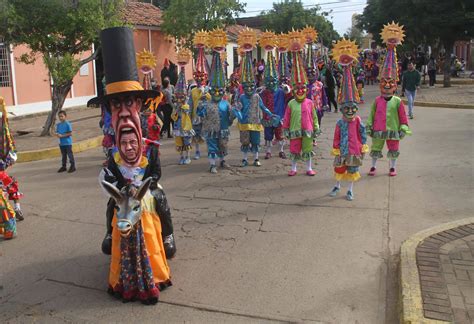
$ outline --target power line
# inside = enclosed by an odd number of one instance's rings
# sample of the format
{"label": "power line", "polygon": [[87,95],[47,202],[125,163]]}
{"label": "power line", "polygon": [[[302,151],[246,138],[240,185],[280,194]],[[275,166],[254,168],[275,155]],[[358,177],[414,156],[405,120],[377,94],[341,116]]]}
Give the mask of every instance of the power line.
{"label": "power line", "polygon": [[[339,0],[337,1],[330,2],[315,4],[303,5],[303,7],[313,7],[324,6],[334,4],[338,4],[350,2],[347,0]],[[361,2],[360,4],[356,4],[354,3],[343,6],[340,6],[332,8],[320,8],[324,10],[330,9],[328,10],[333,9],[344,8],[353,6],[358,5],[366,5],[365,2]],[[268,11],[273,9],[271,7],[270,9],[266,9],[252,10],[247,11],[244,13],[253,13],[257,12],[259,13],[263,11]]]}

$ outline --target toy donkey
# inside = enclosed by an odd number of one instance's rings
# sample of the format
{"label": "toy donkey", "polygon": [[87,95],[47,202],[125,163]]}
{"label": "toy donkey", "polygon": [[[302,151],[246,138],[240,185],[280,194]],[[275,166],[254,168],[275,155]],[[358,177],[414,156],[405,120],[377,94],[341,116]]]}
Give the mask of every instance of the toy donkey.
{"label": "toy donkey", "polygon": [[161,236],[161,224],[159,218],[154,209],[154,201],[148,190],[152,179],[148,178],[137,188],[131,184],[125,186],[120,190],[115,186],[103,180],[102,185],[107,192],[116,202],[116,209],[113,222],[114,229],[112,237],[112,253],[109,277],[109,292],[124,301],[140,300],[145,304],[157,304],[159,296],[159,291],[171,285],[169,268],[167,263]]}

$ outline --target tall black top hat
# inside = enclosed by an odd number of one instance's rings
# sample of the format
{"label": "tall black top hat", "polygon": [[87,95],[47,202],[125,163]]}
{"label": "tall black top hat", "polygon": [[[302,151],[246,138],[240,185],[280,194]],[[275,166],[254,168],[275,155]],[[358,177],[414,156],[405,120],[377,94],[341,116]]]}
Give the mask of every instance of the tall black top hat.
{"label": "tall black top hat", "polygon": [[88,101],[87,105],[95,105],[103,103],[114,97],[121,95],[133,95],[145,98],[154,97],[160,94],[154,90],[144,90],[139,81],[137,69],[133,37],[133,33],[131,29],[127,27],[115,27],[102,30],[100,34],[103,61],[105,73],[106,89],[106,95],[93,98]]}

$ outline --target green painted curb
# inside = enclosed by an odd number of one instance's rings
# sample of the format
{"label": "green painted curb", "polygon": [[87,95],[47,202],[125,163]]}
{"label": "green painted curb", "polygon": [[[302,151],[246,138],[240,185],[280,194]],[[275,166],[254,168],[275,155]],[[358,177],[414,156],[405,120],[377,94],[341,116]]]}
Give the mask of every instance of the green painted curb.
{"label": "green painted curb", "polygon": [[429,319],[424,317],[419,274],[416,259],[416,249],[419,243],[428,237],[437,233],[461,226],[468,224],[474,223],[474,217],[471,217],[433,227],[419,232],[415,234],[402,243],[400,250],[400,323],[405,324],[446,323],[448,322]]}
{"label": "green painted curb", "polygon": [[[16,161],[20,163],[48,159],[61,156],[61,153],[59,147],[56,147],[39,150],[35,150],[19,152],[17,154],[18,159]],[[73,144],[72,147],[74,153],[78,153],[101,146],[102,142],[103,136],[98,136],[93,138],[81,141]]]}
{"label": "green painted curb", "polygon": [[[414,104],[416,106],[428,107],[435,108],[442,108],[461,109],[474,109],[474,105],[464,104],[457,104],[441,103],[429,102],[415,101]],[[407,104],[407,100],[403,99],[404,104]]]}

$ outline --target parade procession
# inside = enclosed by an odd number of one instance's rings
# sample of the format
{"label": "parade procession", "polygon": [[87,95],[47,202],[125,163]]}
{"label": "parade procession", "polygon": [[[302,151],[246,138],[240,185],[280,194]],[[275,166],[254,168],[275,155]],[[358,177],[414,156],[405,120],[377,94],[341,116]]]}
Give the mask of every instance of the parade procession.
{"label": "parade procession", "polygon": [[[474,226],[472,198],[472,103],[474,83],[467,78],[446,87],[450,50],[466,55],[459,42],[419,35],[416,23],[399,14],[386,14],[387,0],[363,0],[362,14],[353,13],[351,29],[342,35],[335,31],[331,4],[284,0],[252,17],[237,18],[247,5],[235,0],[225,0],[226,8],[216,2],[168,1],[79,1],[45,0],[31,16],[31,24],[41,21],[47,11],[52,14],[39,33],[22,26],[23,0],[1,3],[0,25],[0,111],[1,115],[0,168],[1,197],[0,238],[0,321],[4,323],[57,322],[88,323],[130,322],[201,323],[443,323],[469,323],[474,321]],[[66,16],[60,33],[48,28]],[[435,57],[443,51],[444,68],[437,69]],[[343,9],[358,5],[339,1]],[[425,51],[426,63],[417,59]],[[48,111],[38,108],[46,102]]]}

